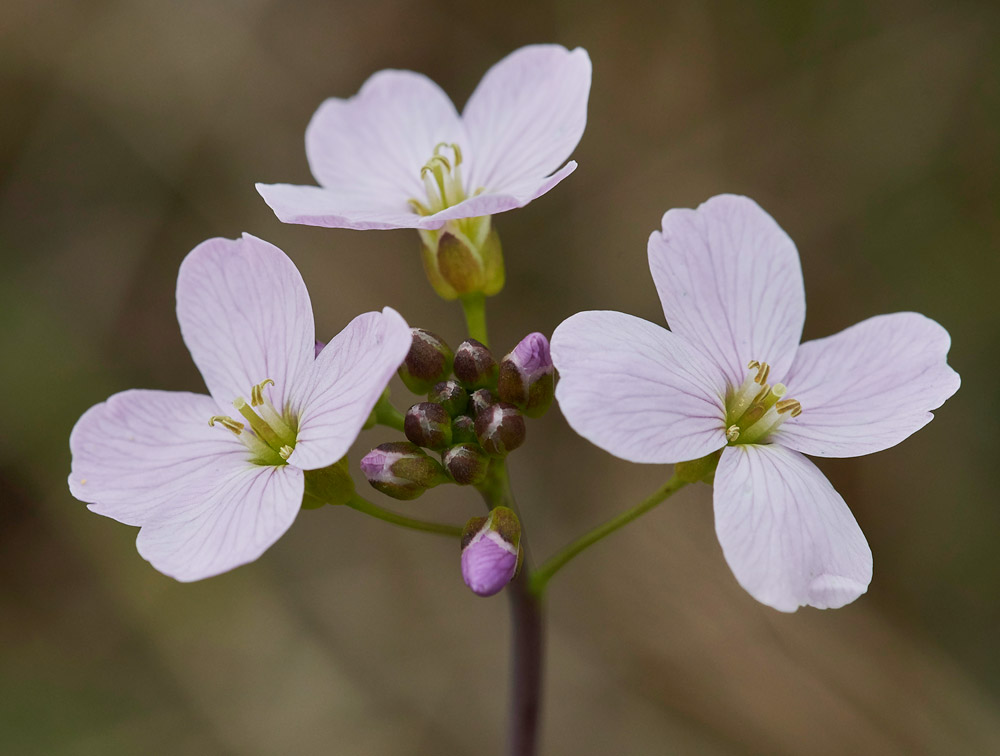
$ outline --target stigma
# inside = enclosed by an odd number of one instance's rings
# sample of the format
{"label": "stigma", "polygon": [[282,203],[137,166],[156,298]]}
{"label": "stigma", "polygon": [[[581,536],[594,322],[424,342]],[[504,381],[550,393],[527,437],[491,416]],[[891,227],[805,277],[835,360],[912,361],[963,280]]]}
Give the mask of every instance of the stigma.
{"label": "stigma", "polygon": [[240,421],[228,416],[216,415],[209,418],[209,425],[213,427],[217,424],[230,431],[252,452],[254,461],[259,464],[270,465],[286,464],[294,449],[297,434],[291,421],[278,412],[264,392],[268,386],[275,386],[274,381],[269,378],[251,387],[249,404],[242,396],[233,400],[233,405],[245,422]]}
{"label": "stigma", "polygon": [[733,391],[727,398],[727,406],[725,435],[729,444],[766,443],[769,436],[786,420],[799,416],[802,412],[801,404],[796,399],[786,398],[788,387],[779,382],[772,385],[768,383],[771,369],[768,363],[752,360],[746,365],[749,372],[742,385]]}

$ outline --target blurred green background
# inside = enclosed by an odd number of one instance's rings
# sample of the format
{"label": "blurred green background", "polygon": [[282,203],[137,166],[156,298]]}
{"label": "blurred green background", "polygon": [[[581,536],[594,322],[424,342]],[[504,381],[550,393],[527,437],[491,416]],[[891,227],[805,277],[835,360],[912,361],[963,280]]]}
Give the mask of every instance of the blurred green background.
{"label": "blurred green background", "polygon": [[[204,390],[180,338],[172,307],[176,270],[186,252],[205,238],[252,232],[282,246],[299,265],[313,296],[320,337],[332,337],[355,313],[388,305],[455,344],[463,337],[458,306],[436,300],[423,278],[413,232],[349,232],[280,225],[253,189],[254,181],[310,183],[302,135],[311,113],[327,96],[349,96],[380,67],[412,68],[432,76],[461,105],[490,65],[521,44],[549,41],[588,48],[595,67],[588,128],[575,155],[581,168],[548,196],[497,219],[506,252],[508,286],[490,305],[493,343],[503,353],[530,329],[549,333],[566,316],[583,309],[618,309],[663,322],[644,256],[646,239],[668,207],[691,207],[723,191],[751,194],[786,228],[801,250],[809,309],[806,338],[823,336],[882,311],[919,310],[948,327],[963,387],[923,432],[877,457],[819,462],[851,506],[876,555],[870,593],[843,610],[782,615],[756,603],[735,584],[714,536],[709,487],[691,488],[578,560],[551,584],[544,743],[546,754],[1000,754],[998,387],[1000,234],[1000,8],[993,2],[507,2],[307,1],[5,0],[0,20],[0,351],[4,383],[0,444],[0,752],[7,754],[500,754],[506,694],[507,602],[477,599],[461,583],[456,545],[331,508],[306,513],[258,563],[187,586],[158,574],[134,552],[135,530],[90,513],[67,492],[69,429],[87,407],[127,387]],[[512,472],[536,559],[644,496],[665,479],[670,469],[622,463],[574,436],[556,410],[529,427],[529,444],[512,459]],[[410,513],[461,522],[480,511],[471,491],[438,489],[412,503],[375,499]],[[360,453],[393,435],[370,430],[357,444]]]}

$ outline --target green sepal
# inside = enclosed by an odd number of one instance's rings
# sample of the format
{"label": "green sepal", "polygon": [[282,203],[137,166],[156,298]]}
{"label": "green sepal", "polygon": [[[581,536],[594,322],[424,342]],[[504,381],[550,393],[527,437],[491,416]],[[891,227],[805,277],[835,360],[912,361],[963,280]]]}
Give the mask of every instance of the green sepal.
{"label": "green sepal", "polygon": [[333,465],[321,469],[305,471],[305,486],[302,504],[302,509],[316,509],[327,504],[340,505],[347,503],[355,493],[355,487],[349,472],[349,465],[348,458],[346,455]]}
{"label": "green sepal", "polygon": [[674,468],[676,476],[686,483],[706,482],[711,485],[721,454],[721,450],[711,453],[699,459],[677,463]]}

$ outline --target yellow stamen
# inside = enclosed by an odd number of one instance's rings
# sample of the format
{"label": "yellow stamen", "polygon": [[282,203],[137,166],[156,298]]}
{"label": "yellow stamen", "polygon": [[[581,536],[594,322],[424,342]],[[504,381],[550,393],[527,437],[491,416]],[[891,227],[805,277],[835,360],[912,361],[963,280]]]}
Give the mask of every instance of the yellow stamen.
{"label": "yellow stamen", "polygon": [[251,406],[260,406],[264,404],[264,398],[262,392],[267,385],[275,385],[273,380],[268,378],[262,382],[253,386],[251,390]]}
{"label": "yellow stamen", "polygon": [[209,426],[214,427],[215,424],[218,423],[238,436],[240,435],[245,426],[244,424],[228,416],[215,415],[209,419]]}

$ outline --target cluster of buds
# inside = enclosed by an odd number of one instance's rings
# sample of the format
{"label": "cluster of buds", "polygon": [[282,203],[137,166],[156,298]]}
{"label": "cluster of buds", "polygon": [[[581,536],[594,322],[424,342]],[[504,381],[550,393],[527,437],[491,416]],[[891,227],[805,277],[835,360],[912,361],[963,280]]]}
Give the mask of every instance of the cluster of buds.
{"label": "cluster of buds", "polygon": [[[526,337],[498,363],[486,345],[472,339],[463,342],[454,352],[439,336],[421,329],[413,329],[411,349],[398,372],[408,389],[427,398],[412,405],[404,415],[404,432],[408,441],[384,444],[371,451],[362,461],[362,468],[371,484],[386,495],[411,500],[442,481],[477,486],[485,481],[491,460],[503,458],[523,444],[526,435],[525,416],[538,417],[550,406],[554,395],[554,372],[547,339],[537,332]],[[441,455],[439,463],[428,451]]]}

